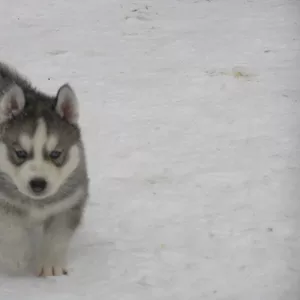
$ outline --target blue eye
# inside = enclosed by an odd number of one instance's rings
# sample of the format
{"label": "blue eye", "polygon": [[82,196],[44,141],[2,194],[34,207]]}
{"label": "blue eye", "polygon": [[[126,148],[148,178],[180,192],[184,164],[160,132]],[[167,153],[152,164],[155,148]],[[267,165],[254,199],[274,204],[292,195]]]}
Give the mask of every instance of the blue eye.
{"label": "blue eye", "polygon": [[55,150],[51,152],[50,151],[49,157],[53,160],[54,160],[58,159],[61,155],[62,152],[60,151]]}
{"label": "blue eye", "polygon": [[23,160],[27,159],[28,155],[29,154],[25,151],[23,150],[16,150],[15,152],[16,156],[20,159],[24,159]]}

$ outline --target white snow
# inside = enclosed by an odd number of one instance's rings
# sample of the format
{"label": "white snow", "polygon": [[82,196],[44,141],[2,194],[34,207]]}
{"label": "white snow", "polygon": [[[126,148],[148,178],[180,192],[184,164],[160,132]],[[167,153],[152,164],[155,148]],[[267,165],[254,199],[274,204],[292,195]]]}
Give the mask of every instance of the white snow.
{"label": "white snow", "polygon": [[296,0],[96,0],[51,1],[30,0],[26,1],[2,1],[0,12],[0,58],[14,65],[31,79],[32,83],[53,94],[63,82],[70,82],[80,98],[80,119],[86,144],[91,181],[91,196],[84,223],[70,249],[70,276],[42,279],[30,274],[18,278],[0,274],[0,299],[61,300],[65,299],[146,300],[198,300],[205,299],[240,300],[300,300],[300,198],[300,109],[299,105],[300,85],[300,30],[300,2]]}

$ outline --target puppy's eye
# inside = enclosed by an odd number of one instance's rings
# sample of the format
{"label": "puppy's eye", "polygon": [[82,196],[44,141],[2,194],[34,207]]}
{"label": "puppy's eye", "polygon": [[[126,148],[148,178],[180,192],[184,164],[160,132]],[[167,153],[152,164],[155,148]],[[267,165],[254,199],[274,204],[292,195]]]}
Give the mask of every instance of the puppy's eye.
{"label": "puppy's eye", "polygon": [[58,159],[61,155],[62,152],[60,151],[55,150],[49,153],[49,157],[53,160],[54,160]]}
{"label": "puppy's eye", "polygon": [[22,150],[16,150],[15,153],[18,158],[23,160],[27,159],[28,155],[28,153],[26,151]]}

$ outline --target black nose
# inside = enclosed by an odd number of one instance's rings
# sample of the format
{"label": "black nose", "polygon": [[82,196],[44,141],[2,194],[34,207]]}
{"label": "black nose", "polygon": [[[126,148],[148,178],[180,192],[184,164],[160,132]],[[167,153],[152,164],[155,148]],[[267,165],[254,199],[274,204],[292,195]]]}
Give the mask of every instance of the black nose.
{"label": "black nose", "polygon": [[31,180],[30,183],[29,182],[31,188],[33,192],[37,194],[41,193],[46,189],[47,185],[47,183],[45,179],[41,178],[35,178]]}

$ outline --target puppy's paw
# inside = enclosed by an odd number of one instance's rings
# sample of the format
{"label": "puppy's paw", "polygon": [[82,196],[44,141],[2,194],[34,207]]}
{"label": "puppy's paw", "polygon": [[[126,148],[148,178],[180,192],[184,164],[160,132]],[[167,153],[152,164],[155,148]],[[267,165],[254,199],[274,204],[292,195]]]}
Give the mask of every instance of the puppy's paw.
{"label": "puppy's paw", "polygon": [[60,266],[52,266],[44,265],[40,267],[39,268],[37,273],[39,277],[44,277],[57,276],[68,275],[68,273],[67,268]]}

